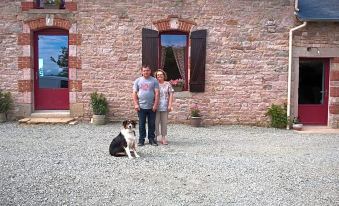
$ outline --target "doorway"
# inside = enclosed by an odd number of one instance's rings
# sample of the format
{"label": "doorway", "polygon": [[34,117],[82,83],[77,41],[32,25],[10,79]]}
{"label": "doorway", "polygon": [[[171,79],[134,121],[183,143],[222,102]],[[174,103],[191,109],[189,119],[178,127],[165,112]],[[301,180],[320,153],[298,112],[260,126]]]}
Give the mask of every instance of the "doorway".
{"label": "doorway", "polygon": [[68,31],[60,29],[49,29],[47,30],[42,30],[34,33],[34,88],[35,106],[35,110],[69,110],[69,96],[68,73]]}
{"label": "doorway", "polygon": [[304,124],[317,125],[327,125],[328,117],[328,102],[329,80],[329,59],[300,59],[299,64],[299,76],[298,99],[298,117],[300,121]]}

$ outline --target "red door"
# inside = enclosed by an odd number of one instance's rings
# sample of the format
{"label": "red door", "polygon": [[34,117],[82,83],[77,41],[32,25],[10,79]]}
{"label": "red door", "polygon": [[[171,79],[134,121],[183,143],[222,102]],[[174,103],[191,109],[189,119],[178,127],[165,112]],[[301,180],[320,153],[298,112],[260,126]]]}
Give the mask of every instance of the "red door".
{"label": "red door", "polygon": [[62,110],[69,109],[69,100],[68,77],[68,31],[56,29],[37,31],[34,35],[35,50],[34,48],[34,84],[35,106],[35,110]]}
{"label": "red door", "polygon": [[306,124],[323,125],[327,125],[328,117],[328,108],[329,74],[329,59],[300,59],[299,68],[299,82],[298,115],[299,119],[302,123]]}

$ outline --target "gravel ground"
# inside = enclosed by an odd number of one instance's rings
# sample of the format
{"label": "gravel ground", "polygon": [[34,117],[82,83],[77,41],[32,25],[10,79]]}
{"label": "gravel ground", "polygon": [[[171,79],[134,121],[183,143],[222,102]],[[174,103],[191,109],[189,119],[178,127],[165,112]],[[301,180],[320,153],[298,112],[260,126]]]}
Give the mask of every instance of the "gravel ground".
{"label": "gravel ground", "polygon": [[108,149],[111,139],[119,133],[120,127],[119,123],[99,126],[89,124],[67,125],[20,125],[16,123],[0,123],[0,182],[1,186],[0,197],[0,205],[147,205],[339,205],[339,134],[300,134],[293,131],[241,126],[217,126],[201,128],[193,128],[187,125],[169,125],[169,145],[156,147],[147,145],[138,148],[140,158],[130,160],[126,157],[113,157],[109,155]]}

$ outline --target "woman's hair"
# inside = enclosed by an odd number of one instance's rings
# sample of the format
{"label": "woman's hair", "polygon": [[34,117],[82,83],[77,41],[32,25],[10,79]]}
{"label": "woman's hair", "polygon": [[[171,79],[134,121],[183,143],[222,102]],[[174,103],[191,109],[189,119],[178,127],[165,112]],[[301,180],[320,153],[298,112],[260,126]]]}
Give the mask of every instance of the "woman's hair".
{"label": "woman's hair", "polygon": [[164,80],[167,80],[167,75],[165,71],[161,69],[159,69],[155,71],[154,74],[155,79],[156,78],[158,73],[160,72],[164,74]]}

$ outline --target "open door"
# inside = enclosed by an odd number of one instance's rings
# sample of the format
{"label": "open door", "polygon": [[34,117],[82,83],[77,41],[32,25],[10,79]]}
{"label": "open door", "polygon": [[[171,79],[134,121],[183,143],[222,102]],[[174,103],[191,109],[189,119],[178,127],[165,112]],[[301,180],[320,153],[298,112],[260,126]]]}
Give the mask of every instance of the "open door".
{"label": "open door", "polygon": [[329,59],[300,59],[299,64],[299,81],[298,116],[300,121],[304,124],[323,125],[327,125],[328,117],[328,108],[329,74]]}
{"label": "open door", "polygon": [[49,29],[47,30],[37,31],[34,35],[34,45],[35,43],[34,51],[35,55],[34,62],[34,86],[35,106],[35,110],[69,110],[69,98],[68,75],[68,31],[57,29]]}

